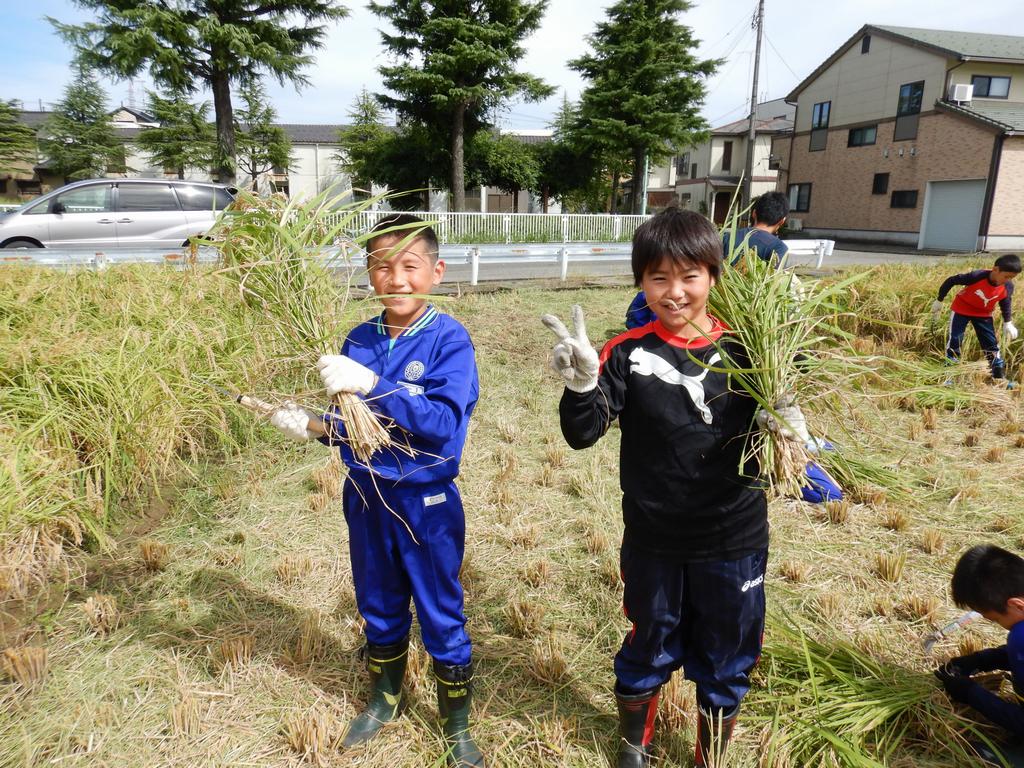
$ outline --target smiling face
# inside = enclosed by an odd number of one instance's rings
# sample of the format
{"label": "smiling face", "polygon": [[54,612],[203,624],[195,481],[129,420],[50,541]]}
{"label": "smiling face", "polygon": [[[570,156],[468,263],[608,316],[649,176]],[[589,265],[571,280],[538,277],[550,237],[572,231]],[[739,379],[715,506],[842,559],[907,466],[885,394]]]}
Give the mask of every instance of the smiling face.
{"label": "smiling face", "polygon": [[654,263],[644,272],[641,282],[649,306],[666,330],[683,338],[693,338],[710,331],[707,313],[707,299],[714,280],[704,264],[679,262],[663,257],[659,262]]}
{"label": "smiling face", "polygon": [[399,250],[395,250],[405,237],[397,235],[384,235],[374,239],[368,261],[369,281],[385,307],[387,324],[392,331],[399,331],[409,325],[424,311],[432,288],[440,283],[445,270],[444,262],[434,257],[423,240],[418,238],[407,244]]}

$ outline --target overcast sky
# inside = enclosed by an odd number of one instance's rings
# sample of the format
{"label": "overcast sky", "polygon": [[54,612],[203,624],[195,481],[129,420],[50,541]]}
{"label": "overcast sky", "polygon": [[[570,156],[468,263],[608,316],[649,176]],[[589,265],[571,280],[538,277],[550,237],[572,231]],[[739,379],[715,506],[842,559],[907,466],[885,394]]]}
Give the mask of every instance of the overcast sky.
{"label": "overcast sky", "polygon": [[[1020,0],[985,0],[967,5],[960,0],[863,0],[857,3],[827,3],[822,0],[766,0],[766,39],[762,51],[759,100],[782,97],[865,23],[948,29],[1024,36],[1024,16]],[[325,48],[315,53],[316,63],[306,71],[312,84],[300,91],[272,83],[269,90],[280,123],[342,123],[359,89],[380,90],[381,84],[376,68],[387,61],[378,38],[380,23],[361,3],[349,2],[350,16],[331,27]],[[0,48],[0,98],[21,100],[29,110],[57,102],[69,77],[70,51],[44,18],[48,15],[64,21],[87,19],[87,14],[67,0],[3,1],[4,44]],[[538,104],[512,103],[502,114],[498,123],[505,128],[541,129],[547,126],[564,93],[575,100],[583,84],[565,63],[587,50],[586,38],[611,2],[607,0],[551,0],[541,28],[526,44],[527,54],[520,66],[558,89],[558,96]],[[754,41],[751,19],[756,8],[756,0],[703,0],[682,17],[701,42],[700,56],[728,59],[711,82],[703,114],[715,126],[739,118],[748,112]],[[129,83],[105,81],[112,106],[129,102]],[[147,83],[143,78],[133,85],[136,104],[144,106]]]}

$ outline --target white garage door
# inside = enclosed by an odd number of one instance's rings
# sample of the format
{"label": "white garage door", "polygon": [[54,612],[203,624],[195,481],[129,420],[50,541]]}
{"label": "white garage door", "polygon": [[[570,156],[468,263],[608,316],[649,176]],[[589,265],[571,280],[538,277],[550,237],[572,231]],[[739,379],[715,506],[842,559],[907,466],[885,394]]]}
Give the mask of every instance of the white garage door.
{"label": "white garage door", "polygon": [[920,248],[971,251],[976,249],[980,223],[986,188],[986,180],[929,182]]}

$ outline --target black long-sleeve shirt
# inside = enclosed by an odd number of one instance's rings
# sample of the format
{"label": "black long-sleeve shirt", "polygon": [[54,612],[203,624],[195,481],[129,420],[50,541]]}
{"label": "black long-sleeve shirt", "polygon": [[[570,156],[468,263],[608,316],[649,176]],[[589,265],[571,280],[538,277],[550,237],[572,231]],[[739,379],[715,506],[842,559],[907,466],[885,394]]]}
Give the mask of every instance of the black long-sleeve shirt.
{"label": "black long-sleeve shirt", "polygon": [[1019,701],[1024,700],[1024,622],[1019,622],[1009,632],[1006,645],[981,652],[975,655],[979,659],[978,671],[1006,670],[1011,672],[1013,685],[1018,701],[1012,702],[1004,699],[977,683],[973,683],[968,690],[966,703],[979,712],[992,722],[1004,728],[1017,737],[1024,737],[1024,707]]}
{"label": "black long-sleeve shirt", "polygon": [[[595,444],[617,417],[621,426],[620,483],[623,493],[624,542],[633,547],[684,561],[737,559],[768,546],[767,504],[755,459],[750,459],[741,467],[757,403],[753,399],[730,388],[727,375],[707,370],[689,356],[714,364],[718,351],[706,338],[687,341],[673,335],[656,321],[613,338],[601,352],[601,367],[597,389],[581,394],[566,389],[559,404],[562,432],[570,446],[578,450]],[[716,321],[711,337],[717,340],[724,331]],[[730,355],[742,364],[743,358],[732,345]]]}

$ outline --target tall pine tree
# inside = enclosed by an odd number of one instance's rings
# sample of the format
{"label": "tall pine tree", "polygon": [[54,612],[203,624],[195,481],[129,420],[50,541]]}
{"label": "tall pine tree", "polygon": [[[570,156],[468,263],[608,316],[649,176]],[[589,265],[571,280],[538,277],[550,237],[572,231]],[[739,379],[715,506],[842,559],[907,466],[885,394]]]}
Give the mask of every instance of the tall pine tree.
{"label": "tall pine tree", "polygon": [[165,169],[174,169],[179,179],[185,179],[185,168],[211,168],[216,154],[216,136],[213,127],[208,121],[209,103],[193,104],[185,91],[180,90],[170,91],[163,96],[149,91],[147,109],[159,125],[142,131],[135,141],[153,164]]}
{"label": "tall pine tree", "polygon": [[383,111],[377,100],[364,87],[355,100],[348,114],[349,124],[339,131],[340,152],[335,155],[335,160],[350,179],[354,197],[362,199],[371,192],[373,183],[382,181],[380,163],[384,144],[389,140],[390,133],[383,121]]}
{"label": "tall pine tree", "polygon": [[123,166],[125,153],[123,144],[113,128],[106,102],[106,94],[91,71],[84,66],[78,65],[76,79],[65,88],[64,96],[44,125],[44,135],[40,142],[40,150],[48,159],[50,167],[67,181],[104,176],[111,167]]}
{"label": "tall pine tree", "polygon": [[37,149],[37,143],[34,131],[29,127],[20,121],[18,104],[13,101],[0,100],[0,172],[10,173],[27,164],[32,164],[36,161]]}
{"label": "tall pine tree", "polygon": [[538,78],[515,69],[524,52],[522,41],[538,28],[548,0],[392,0],[388,2],[370,1],[370,9],[393,26],[395,33],[382,32],[382,40],[396,63],[379,68],[392,95],[380,95],[381,102],[400,117],[421,125],[450,147],[450,184],[454,210],[461,211],[465,205],[465,148],[476,132],[487,127],[487,116],[494,107],[514,96],[531,102],[547,97],[552,90]]}
{"label": "tall pine tree", "polygon": [[291,161],[291,142],[284,130],[273,124],[276,114],[269,102],[262,84],[257,79],[244,82],[239,94],[242,104],[238,112],[239,124],[237,138],[238,167],[250,178],[252,191],[257,191],[259,177],[277,168],[287,169]]}
{"label": "tall pine tree", "polygon": [[73,44],[86,62],[117,77],[131,77],[147,69],[154,82],[160,86],[192,92],[205,86],[212,90],[217,132],[217,168],[220,182],[234,182],[235,126],[230,87],[267,72],[283,83],[288,80],[299,86],[308,83],[301,71],[314,60],[309,51],[322,47],[327,30],[323,23],[344,17],[349,12],[335,0],[177,0],[168,3],[151,0],[73,0],[77,6],[97,12],[97,21],[74,26],[49,19],[63,36]]}
{"label": "tall pine tree", "polygon": [[686,0],[620,0],[606,10],[606,18],[588,38],[594,51],[568,63],[570,67],[580,72],[588,83],[581,97],[581,133],[598,148],[612,156],[626,154],[632,159],[633,213],[640,213],[642,199],[640,193],[646,158],[655,163],[673,153],[675,147],[691,145],[703,140],[708,127],[699,112],[706,94],[706,80],[721,65],[719,60],[700,60],[694,55],[698,44],[690,28],[680,23],[679,16],[693,5]]}

